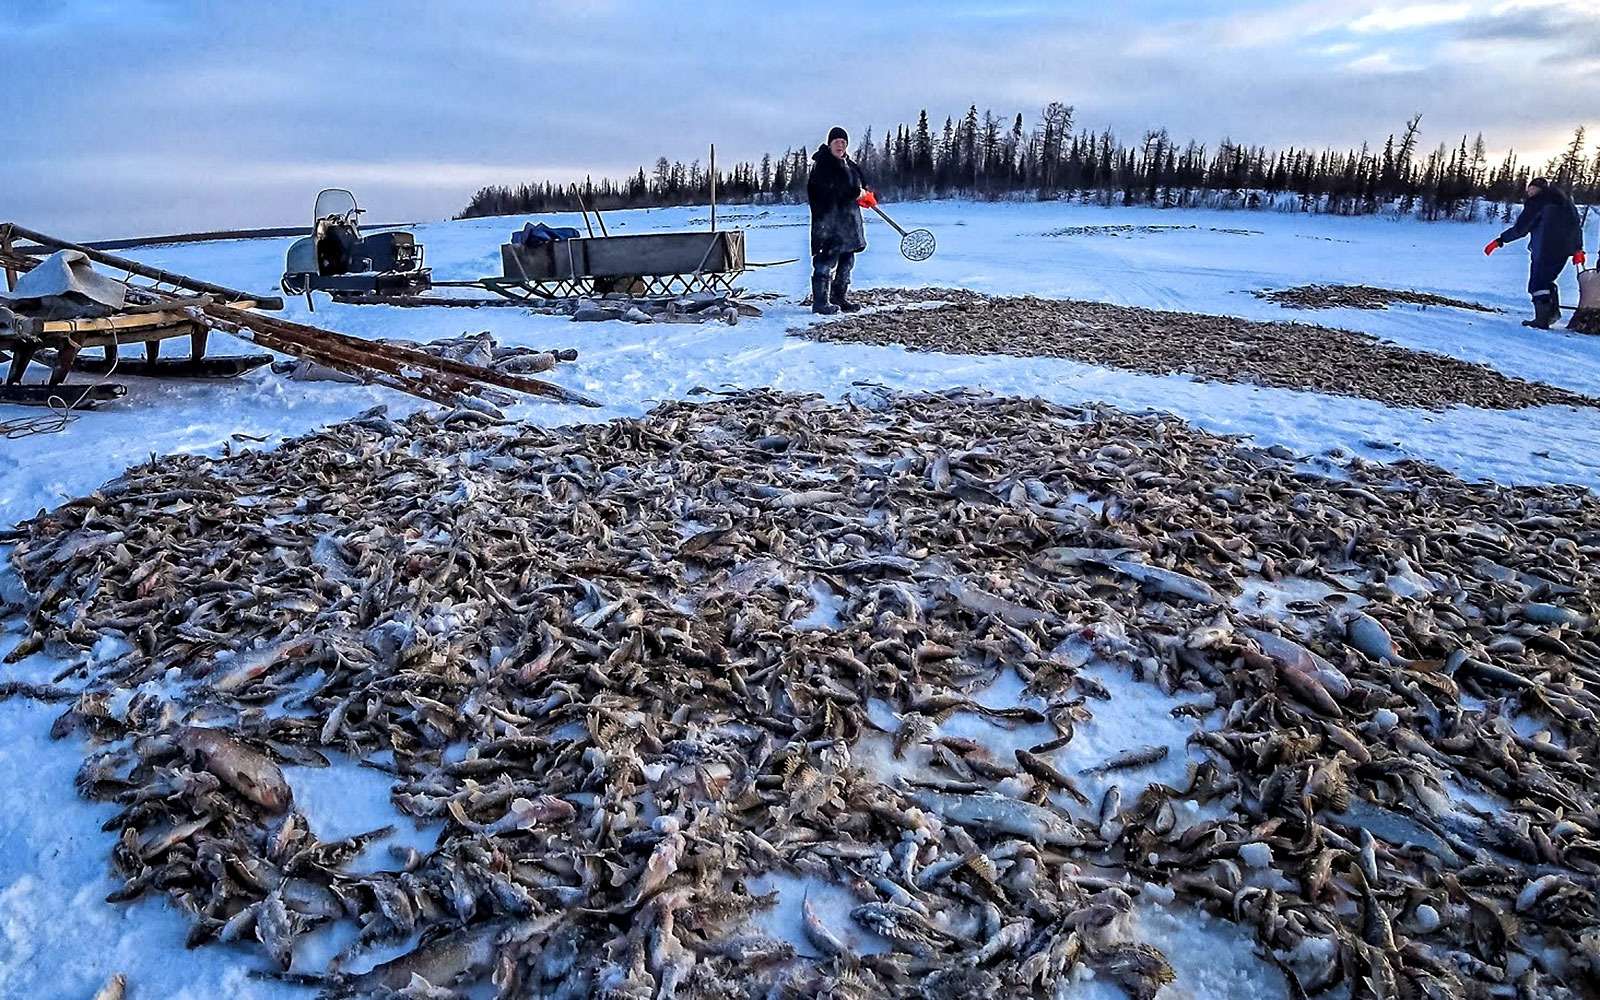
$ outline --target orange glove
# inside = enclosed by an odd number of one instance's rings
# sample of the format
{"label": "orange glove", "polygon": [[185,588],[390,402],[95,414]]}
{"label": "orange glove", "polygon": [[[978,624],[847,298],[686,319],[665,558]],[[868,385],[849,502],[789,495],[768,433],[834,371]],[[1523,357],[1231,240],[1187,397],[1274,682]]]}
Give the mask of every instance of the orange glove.
{"label": "orange glove", "polygon": [[858,206],[869,209],[877,207],[878,203],[875,194],[869,190],[864,190],[857,200]]}
{"label": "orange glove", "polygon": [[1581,267],[1586,263],[1586,254],[1584,250],[1580,249],[1574,254],[1572,258],[1574,265]]}
{"label": "orange glove", "polygon": [[1485,256],[1491,256],[1496,250],[1500,249],[1502,245],[1498,239],[1496,239],[1491,241],[1485,246],[1484,251]]}

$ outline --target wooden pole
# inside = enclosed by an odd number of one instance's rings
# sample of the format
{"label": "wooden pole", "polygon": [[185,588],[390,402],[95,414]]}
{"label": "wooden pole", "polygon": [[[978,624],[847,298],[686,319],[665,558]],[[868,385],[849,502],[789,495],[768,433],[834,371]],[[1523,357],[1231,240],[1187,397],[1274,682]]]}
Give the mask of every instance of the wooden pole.
{"label": "wooden pole", "polygon": [[17,252],[8,253],[0,248],[0,268],[20,275],[29,272],[39,263],[39,259]]}
{"label": "wooden pole", "polygon": [[9,261],[13,253],[11,249],[11,222],[6,222],[5,226],[0,226],[0,254],[6,257],[5,276],[5,291],[16,291],[16,266]]}
{"label": "wooden pole", "polygon": [[212,327],[278,352],[304,358],[353,376],[365,383],[375,383],[441,404],[452,405],[457,404],[457,393],[451,389],[394,371],[365,361],[357,362],[341,352],[317,349],[295,341],[283,339],[237,322],[207,314],[200,317],[200,321]]}
{"label": "wooden pole", "polygon": [[360,352],[359,356],[379,358],[406,367],[429,370],[448,376],[585,406],[599,407],[599,402],[552,383],[472,365],[394,344],[379,344],[349,335],[248,312],[213,303],[202,307],[206,314],[238,325],[253,328],[279,339],[297,342],[316,348],[329,348]]}
{"label": "wooden pole", "polygon": [[11,235],[24,238],[40,246],[56,250],[70,250],[82,253],[89,259],[113,268],[192,291],[212,294],[227,301],[252,300],[259,309],[280,310],[284,307],[282,299],[274,296],[264,296],[229,288],[143,264],[135,261],[62,240],[11,223],[6,225]]}
{"label": "wooden pole", "polygon": [[715,145],[713,142],[710,147],[710,228],[712,232],[716,232],[716,193],[717,177],[716,166]]}
{"label": "wooden pole", "polygon": [[[0,252],[9,257],[12,252],[12,227],[7,224],[0,228]],[[18,273],[8,262],[4,269],[7,288],[7,292],[14,292]]]}
{"label": "wooden pole", "polygon": [[587,207],[581,194],[577,198],[590,239],[594,238],[594,230],[590,220]]}

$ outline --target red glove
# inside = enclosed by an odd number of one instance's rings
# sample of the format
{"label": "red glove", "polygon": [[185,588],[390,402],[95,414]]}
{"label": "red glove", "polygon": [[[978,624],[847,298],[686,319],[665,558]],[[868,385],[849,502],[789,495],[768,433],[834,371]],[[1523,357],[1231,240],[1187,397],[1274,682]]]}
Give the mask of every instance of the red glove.
{"label": "red glove", "polygon": [[875,194],[869,190],[864,190],[857,200],[858,206],[869,209],[877,207],[878,203]]}
{"label": "red glove", "polygon": [[1496,250],[1500,249],[1502,245],[1498,239],[1496,239],[1491,241],[1485,246],[1484,251],[1485,256],[1491,256]]}
{"label": "red glove", "polygon": [[1586,263],[1586,254],[1584,250],[1580,249],[1574,254],[1572,258],[1574,265],[1581,267]]}

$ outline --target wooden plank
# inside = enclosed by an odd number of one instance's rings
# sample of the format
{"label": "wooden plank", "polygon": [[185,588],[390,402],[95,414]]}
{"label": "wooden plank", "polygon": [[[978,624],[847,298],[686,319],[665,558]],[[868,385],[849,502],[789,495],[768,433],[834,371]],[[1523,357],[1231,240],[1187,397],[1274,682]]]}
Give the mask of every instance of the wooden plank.
{"label": "wooden plank", "polygon": [[90,333],[115,331],[124,332],[163,327],[187,322],[188,318],[184,311],[170,309],[142,314],[131,314],[121,313],[107,317],[90,319],[48,321],[43,324],[41,333],[45,335],[56,334]]}
{"label": "wooden plank", "polygon": [[[40,338],[43,347],[59,348],[69,340],[76,342],[81,348],[104,347],[115,344],[132,345],[189,336],[193,333],[193,322],[187,318],[182,321],[164,326],[122,332],[114,331],[95,332],[77,335],[60,333]],[[0,348],[9,347],[8,338],[0,338]]]}
{"label": "wooden plank", "polygon": [[433,373],[406,374],[399,365],[388,363],[381,359],[363,359],[339,345],[314,345],[299,339],[292,339],[255,327],[268,318],[255,313],[239,312],[241,322],[208,313],[205,320],[215,328],[291,356],[305,358],[353,376],[364,384],[378,384],[446,405],[456,405],[460,390],[429,378]]}
{"label": "wooden plank", "polygon": [[[91,319],[49,321],[41,324],[39,331],[42,336],[57,335],[75,335],[84,346],[101,346],[115,341],[136,342],[154,337],[161,339],[192,333],[192,323],[187,304],[167,303],[155,308],[134,306],[110,317]],[[256,304],[252,299],[227,303],[231,309],[250,309]],[[203,304],[197,299],[195,305]]]}

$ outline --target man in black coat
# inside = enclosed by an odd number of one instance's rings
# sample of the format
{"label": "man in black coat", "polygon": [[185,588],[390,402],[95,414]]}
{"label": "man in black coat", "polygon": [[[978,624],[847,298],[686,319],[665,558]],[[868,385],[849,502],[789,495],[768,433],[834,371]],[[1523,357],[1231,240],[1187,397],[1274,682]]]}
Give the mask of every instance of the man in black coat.
{"label": "man in black coat", "polygon": [[1528,291],[1534,301],[1535,317],[1523,325],[1547,330],[1559,317],[1560,307],[1557,280],[1569,259],[1582,260],[1582,221],[1573,202],[1567,194],[1544,178],[1536,178],[1529,183],[1523,209],[1513,225],[1484,248],[1488,256],[1506,244],[1529,236],[1531,263]]}
{"label": "man in black coat", "polygon": [[848,135],[842,127],[835,127],[829,132],[828,141],[815,152],[807,183],[808,200],[811,213],[812,291],[814,312],[827,315],[860,310],[847,297],[855,254],[866,249],[863,219],[858,201],[867,191],[866,181],[858,165],[848,157]]}

